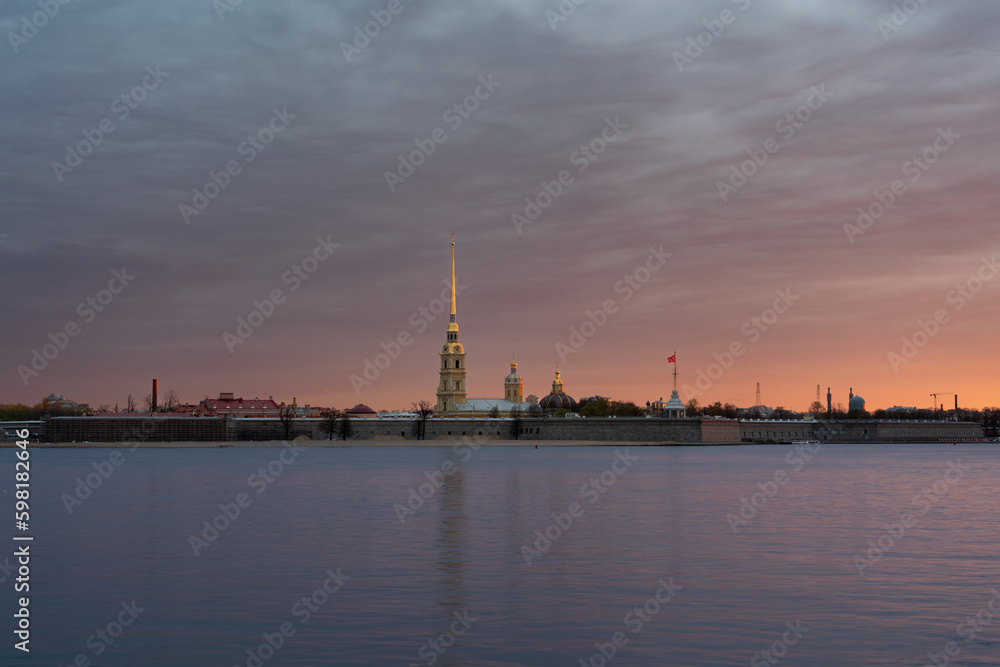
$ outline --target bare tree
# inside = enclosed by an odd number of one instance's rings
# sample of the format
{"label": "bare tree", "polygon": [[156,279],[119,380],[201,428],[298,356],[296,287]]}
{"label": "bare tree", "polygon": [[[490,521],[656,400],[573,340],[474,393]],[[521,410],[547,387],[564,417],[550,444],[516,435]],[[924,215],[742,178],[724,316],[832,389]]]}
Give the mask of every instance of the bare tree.
{"label": "bare tree", "polygon": [[127,401],[126,410],[127,413],[131,413],[135,412],[135,402],[133,397],[130,392],[127,397]]}
{"label": "bare tree", "polygon": [[296,411],[294,407],[289,405],[287,406],[283,405],[279,411],[278,417],[284,432],[284,439],[289,441],[292,426],[296,415],[295,414]]}
{"label": "bare tree", "polygon": [[337,432],[338,426],[338,421],[340,417],[340,411],[333,409],[322,414],[321,431],[328,434],[328,439],[332,441],[334,436]]}
{"label": "bare tree", "polygon": [[180,400],[178,392],[172,389],[165,392],[163,399],[163,409],[168,412],[172,411],[180,405]]}
{"label": "bare tree", "polygon": [[522,410],[519,406],[511,409],[509,414],[511,419],[510,430],[510,437],[515,440],[519,439],[522,425]]}
{"label": "bare tree", "polygon": [[488,414],[488,418],[500,418],[499,406],[494,405],[490,410]]}
{"label": "bare tree", "polygon": [[427,420],[434,414],[434,407],[430,402],[424,400],[412,403],[411,409],[418,417],[414,425],[413,431],[418,440],[422,440],[426,438],[426,426]]}
{"label": "bare tree", "polygon": [[152,412],[155,406],[153,400],[152,394],[146,394],[143,404],[147,412]]}
{"label": "bare tree", "polygon": [[343,412],[339,421],[339,433],[342,440],[346,441],[354,432],[352,422],[346,411]]}

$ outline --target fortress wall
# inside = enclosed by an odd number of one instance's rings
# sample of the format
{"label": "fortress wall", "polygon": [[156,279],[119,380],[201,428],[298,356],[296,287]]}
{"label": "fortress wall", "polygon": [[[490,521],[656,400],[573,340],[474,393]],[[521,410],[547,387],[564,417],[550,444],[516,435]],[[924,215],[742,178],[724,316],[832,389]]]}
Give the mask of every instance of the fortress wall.
{"label": "fortress wall", "polygon": [[929,442],[952,439],[983,439],[983,430],[980,424],[972,422],[938,422],[855,420],[779,421],[741,421],[739,427],[742,439],[750,442],[759,440],[784,442],[813,439],[823,442],[861,443],[866,442]]}
{"label": "fortress wall", "polygon": [[728,419],[706,419],[701,421],[701,442],[706,443],[733,443],[741,441],[741,430],[739,421]]}
{"label": "fortress wall", "polygon": [[878,439],[885,441],[927,441],[973,439],[979,439],[984,437],[984,431],[980,424],[972,422],[877,422]]}
{"label": "fortress wall", "polygon": [[635,418],[608,419],[602,418],[568,419],[544,419],[540,429],[540,439],[557,440],[636,441],[702,443],[702,428],[700,419],[657,419]]}
{"label": "fortress wall", "polygon": [[744,441],[750,442],[759,441],[774,441],[789,442],[795,440],[821,439],[814,433],[815,422],[791,421],[780,421],[756,420],[754,421],[743,421],[739,423],[740,438]]}
{"label": "fortress wall", "polygon": [[[818,421],[738,421],[722,419],[572,418],[527,419],[521,421],[520,439],[637,442],[717,443],[761,440],[784,442],[813,439],[823,442],[927,442],[984,438],[982,426],[973,422],[897,422],[866,420]],[[50,443],[147,441],[151,442],[254,441],[279,440],[284,439],[284,430],[277,419],[249,419],[191,418],[135,416],[131,417],[54,417],[45,421],[45,441]],[[505,440],[510,438],[511,419],[429,419],[426,426],[426,439],[459,439],[463,436]],[[408,441],[414,440],[412,419],[353,419],[352,442],[371,439]],[[305,434],[317,441],[328,439],[320,419],[296,419],[291,430],[291,438]]]}
{"label": "fortress wall", "polygon": [[213,418],[153,418],[148,417],[52,417],[45,421],[45,442],[108,442],[147,441],[152,442],[181,441],[215,441],[226,440],[226,432],[221,419]]}

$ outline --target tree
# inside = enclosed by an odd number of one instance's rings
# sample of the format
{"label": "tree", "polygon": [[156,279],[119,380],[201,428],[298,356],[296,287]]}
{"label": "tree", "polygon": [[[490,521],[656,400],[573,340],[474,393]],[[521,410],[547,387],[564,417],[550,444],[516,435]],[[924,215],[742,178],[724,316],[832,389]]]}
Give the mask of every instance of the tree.
{"label": "tree", "polygon": [[105,414],[111,412],[111,406],[108,404],[103,404],[98,407],[98,412],[102,414]]}
{"label": "tree", "polygon": [[340,417],[340,412],[334,409],[325,412],[322,414],[321,431],[328,434],[328,439],[332,441],[334,436],[337,432],[338,421]]}
{"label": "tree", "polygon": [[981,413],[980,417],[984,428],[984,434],[988,437],[996,437],[1000,431],[1000,409],[996,408],[984,408]]}
{"label": "tree", "polygon": [[498,406],[494,405],[490,410],[488,414],[488,418],[499,418],[500,414]]}
{"label": "tree", "polygon": [[40,411],[37,406],[33,408],[23,404],[5,404],[0,406],[0,421],[25,421],[38,419],[40,415]]}
{"label": "tree", "polygon": [[153,399],[152,394],[146,394],[143,404],[147,412],[153,412],[155,406]]}
{"label": "tree", "polygon": [[511,419],[510,430],[510,437],[515,440],[519,439],[520,433],[522,426],[522,409],[519,407],[515,407],[510,410],[509,414]]}
{"label": "tree", "polygon": [[424,400],[417,402],[413,402],[411,406],[412,411],[417,415],[417,419],[414,424],[413,431],[418,440],[423,440],[426,436],[426,426],[427,420],[434,414],[434,407],[430,402]]}
{"label": "tree", "polygon": [[610,402],[607,398],[601,397],[597,397],[593,399],[581,401],[579,408],[579,414],[583,417],[605,417],[610,416],[611,410]]}
{"label": "tree", "polygon": [[354,429],[351,420],[346,411],[341,414],[341,417],[339,423],[339,434],[343,441],[345,441],[354,434]]}
{"label": "tree", "polygon": [[284,431],[284,439],[289,441],[292,426],[294,421],[296,409],[292,406],[283,404],[279,410],[278,417],[281,425]]}
{"label": "tree", "polygon": [[644,415],[643,410],[631,401],[610,401],[609,408],[610,415],[617,417],[639,417]]}
{"label": "tree", "polygon": [[738,409],[732,404],[727,402],[723,408],[723,417],[730,419],[734,419],[738,417],[739,413]]}
{"label": "tree", "polygon": [[172,389],[165,392],[162,405],[163,411],[169,412],[172,411],[180,405],[179,393]]}
{"label": "tree", "polygon": [[688,402],[685,407],[686,411],[686,416],[691,417],[698,416],[701,412],[697,398],[691,398]]}
{"label": "tree", "polygon": [[543,411],[537,403],[531,403],[526,411],[526,415],[528,418],[535,419],[543,417]]}
{"label": "tree", "polygon": [[819,418],[822,414],[824,410],[821,402],[817,400],[818,401],[813,401],[809,407],[808,412],[812,414],[815,418]]}

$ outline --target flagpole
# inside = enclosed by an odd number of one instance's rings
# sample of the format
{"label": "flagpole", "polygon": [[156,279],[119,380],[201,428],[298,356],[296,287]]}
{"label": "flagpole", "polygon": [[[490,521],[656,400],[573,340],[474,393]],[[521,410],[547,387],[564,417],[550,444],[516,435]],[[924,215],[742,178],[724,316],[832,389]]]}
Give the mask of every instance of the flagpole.
{"label": "flagpole", "polygon": [[673,390],[676,391],[677,387],[677,368],[676,353],[676,349],[673,354],[674,362],[674,375]]}

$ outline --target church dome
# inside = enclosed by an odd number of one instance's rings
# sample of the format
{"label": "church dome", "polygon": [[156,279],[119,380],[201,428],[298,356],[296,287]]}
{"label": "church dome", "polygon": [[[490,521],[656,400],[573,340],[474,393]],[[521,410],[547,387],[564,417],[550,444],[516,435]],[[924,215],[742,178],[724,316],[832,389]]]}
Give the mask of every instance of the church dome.
{"label": "church dome", "polygon": [[554,412],[563,408],[571,412],[576,412],[578,408],[577,402],[570,396],[566,394],[550,394],[539,401],[539,406],[546,412]]}
{"label": "church dome", "polygon": [[852,396],[849,401],[849,411],[859,410],[864,411],[865,409],[865,401],[862,397],[858,396]]}
{"label": "church dome", "polygon": [[550,414],[560,409],[565,409],[571,412],[576,412],[578,409],[578,404],[573,398],[564,392],[559,370],[557,365],[555,378],[552,387],[552,393],[543,398],[538,402],[543,411]]}
{"label": "church dome", "polygon": [[522,378],[517,372],[517,365],[515,360],[512,360],[510,368],[511,368],[510,373],[506,376],[505,381],[507,383],[522,383]]}

